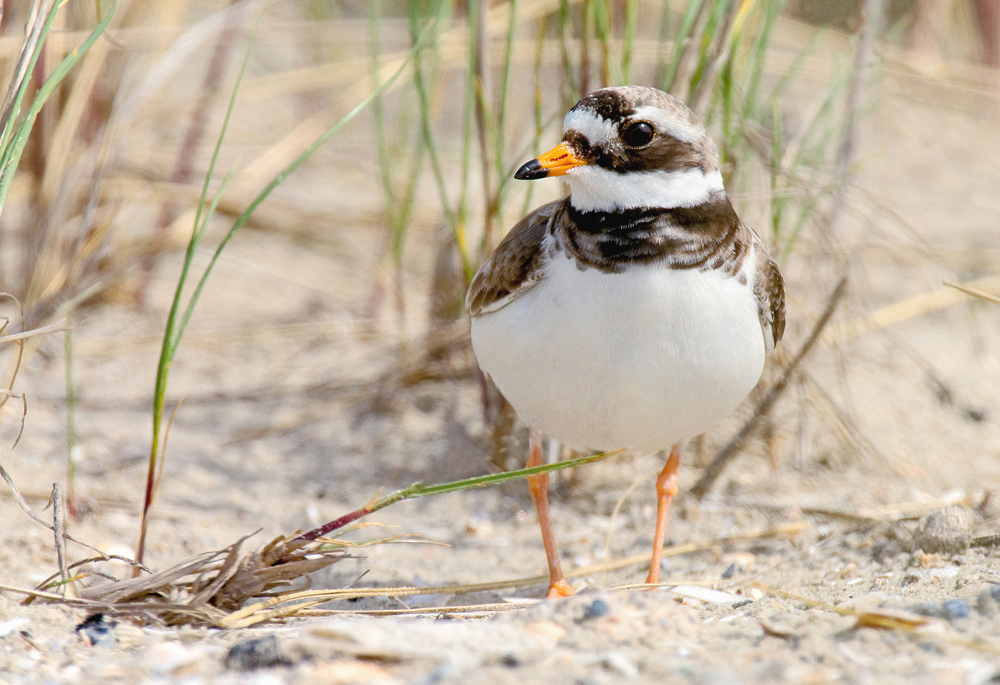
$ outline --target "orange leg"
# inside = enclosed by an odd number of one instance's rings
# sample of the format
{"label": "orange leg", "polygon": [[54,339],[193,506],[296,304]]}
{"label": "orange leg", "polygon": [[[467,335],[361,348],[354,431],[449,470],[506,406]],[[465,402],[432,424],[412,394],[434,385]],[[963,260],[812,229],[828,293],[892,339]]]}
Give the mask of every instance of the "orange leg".
{"label": "orange leg", "polygon": [[658,498],[657,515],[653,549],[650,567],[646,583],[655,584],[659,582],[659,573],[666,526],[670,504],[678,490],[680,458],[683,444],[678,443],[672,446],[668,460],[657,480],[656,487]]}
{"label": "orange leg", "polygon": [[[562,570],[551,525],[548,501],[549,473],[528,478],[531,496],[537,512],[548,563],[550,579],[550,583],[547,597],[550,599],[570,596],[576,593],[566,580]],[[538,431],[531,429],[529,444],[529,456],[526,466],[531,467],[542,465],[542,438]]]}

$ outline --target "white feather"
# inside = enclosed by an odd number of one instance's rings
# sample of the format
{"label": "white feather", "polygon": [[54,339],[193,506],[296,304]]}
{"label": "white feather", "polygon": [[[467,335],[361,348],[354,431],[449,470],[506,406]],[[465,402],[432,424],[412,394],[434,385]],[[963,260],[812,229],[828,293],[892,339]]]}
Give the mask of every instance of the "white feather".
{"label": "white feather", "polygon": [[472,342],[478,361],[525,421],[559,440],[581,448],[610,449],[629,446],[644,453],[655,452],[702,433],[735,409],[757,382],[764,364],[765,346],[751,288],[717,271],[675,270],[660,266],[636,267],[612,275],[593,268],[580,269],[564,252],[555,253],[538,285],[501,308],[472,319]]}
{"label": "white feather", "polygon": [[592,146],[602,146],[618,137],[615,124],[599,116],[592,111],[585,109],[574,110],[567,113],[564,119],[563,132],[571,129],[584,136]]}
{"label": "white feather", "polygon": [[624,209],[649,207],[656,208],[692,207],[707,202],[714,193],[725,193],[721,172],[715,171],[707,175],[699,168],[670,171],[635,171],[627,173],[620,173],[593,165],[583,165],[569,170],[566,175],[571,191],[571,204],[580,211],[609,211]]}

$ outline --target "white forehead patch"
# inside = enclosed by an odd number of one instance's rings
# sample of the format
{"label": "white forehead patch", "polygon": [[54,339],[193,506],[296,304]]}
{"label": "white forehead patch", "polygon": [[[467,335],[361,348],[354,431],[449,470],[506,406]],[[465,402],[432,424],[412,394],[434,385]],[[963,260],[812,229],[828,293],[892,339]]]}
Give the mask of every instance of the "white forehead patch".
{"label": "white forehead patch", "polygon": [[619,173],[593,165],[583,165],[569,170],[566,175],[571,191],[570,202],[579,211],[611,211],[638,208],[660,208],[693,207],[709,201],[715,194],[724,194],[723,178],[718,170],[705,174],[701,167],[672,171],[635,171],[627,173]]}
{"label": "white forehead patch", "polygon": [[[657,130],[670,136],[679,141],[695,145],[700,144],[707,135],[703,127],[674,116],[658,106],[647,105],[636,108],[635,113],[629,117],[630,121],[646,121],[654,125]],[[584,136],[592,146],[600,146],[617,138],[616,123],[603,118],[591,110],[583,108],[576,110],[572,110],[565,116],[563,128],[564,132],[571,129]]]}
{"label": "white forehead patch", "polygon": [[701,142],[705,135],[703,127],[692,125],[688,122],[670,115],[664,110],[658,107],[649,105],[636,108],[635,113],[630,119],[635,120],[642,120],[653,124],[658,131],[665,133],[679,141],[697,145]]}
{"label": "white forehead patch", "polygon": [[563,128],[564,132],[572,129],[585,137],[592,146],[601,146],[616,137],[615,124],[601,117],[591,110],[585,109],[573,109],[565,116]]}

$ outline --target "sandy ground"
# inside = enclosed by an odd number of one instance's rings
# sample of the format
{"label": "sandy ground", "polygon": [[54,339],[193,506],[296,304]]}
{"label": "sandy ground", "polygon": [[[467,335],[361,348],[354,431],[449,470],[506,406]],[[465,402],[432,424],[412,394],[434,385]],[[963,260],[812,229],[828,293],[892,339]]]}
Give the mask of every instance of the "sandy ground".
{"label": "sandy ground", "polygon": [[[785,265],[790,309],[786,349],[797,349],[835,280],[833,269],[818,266],[845,252],[852,261],[851,292],[827,338],[809,359],[806,377],[778,403],[770,443],[754,438],[704,501],[681,494],[668,531],[668,544],[699,543],[699,551],[667,557],[663,574],[671,583],[712,587],[732,595],[720,603],[701,601],[685,590],[649,592],[609,589],[644,579],[642,564],[575,579],[582,592],[569,601],[527,603],[545,588],[349,602],[329,607],[343,610],[507,603],[510,609],[466,616],[375,617],[349,613],[233,632],[136,626],[124,621],[82,637],[83,611],[50,605],[20,606],[17,593],[0,592],[0,682],[470,682],[883,682],[984,683],[1000,679],[997,547],[968,547],[970,538],[1000,532],[1000,306],[965,303],[911,312],[879,331],[850,333],[842,325],[893,303],[940,289],[941,282],[995,275],[1000,261],[1000,120],[920,100],[886,86],[861,135],[863,163],[844,225],[830,243],[818,235]],[[391,309],[375,324],[364,319],[377,238],[351,227],[330,226],[318,248],[284,233],[246,231],[229,248],[176,360],[169,397],[186,399],[172,426],[165,474],[150,528],[149,565],[159,569],[262,528],[256,540],[321,523],[359,506],[377,491],[489,472],[476,382],[467,376],[400,389],[377,381],[396,365],[398,336]],[[134,544],[149,436],[149,405],[160,336],[179,261],[175,255],[159,262],[145,310],[107,305],[79,313],[75,327],[80,470],[78,487],[92,511],[70,527],[75,536],[108,551],[127,551]],[[526,486],[519,484],[400,503],[378,513],[356,539],[403,534],[419,536],[417,542],[373,546],[315,576],[313,587],[439,585],[507,580],[544,573],[544,558]],[[554,479],[554,523],[569,570],[648,551],[653,531],[655,456],[617,458]],[[3,464],[41,515],[52,483],[65,480],[65,400],[62,338],[45,340],[20,373],[19,388],[30,400],[24,434],[15,450],[3,449]],[[0,584],[31,587],[57,568],[50,531],[30,521],[6,494],[0,496]],[[935,615],[919,632],[858,627],[855,612],[877,607]],[[682,490],[750,412],[745,408],[689,454],[682,469]],[[428,278],[416,268],[407,274],[408,336],[417,339]],[[435,226],[412,237],[414,263],[426,264]],[[962,509],[939,524],[943,532],[918,532],[947,503]],[[10,446],[17,424],[8,403],[1,443]],[[776,526],[794,534],[761,537]]]}

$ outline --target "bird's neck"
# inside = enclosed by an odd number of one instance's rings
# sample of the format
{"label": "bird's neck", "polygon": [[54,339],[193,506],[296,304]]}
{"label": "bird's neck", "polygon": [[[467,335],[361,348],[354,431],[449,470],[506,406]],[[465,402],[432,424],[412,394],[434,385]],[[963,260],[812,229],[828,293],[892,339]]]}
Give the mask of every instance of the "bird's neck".
{"label": "bird's neck", "polygon": [[576,211],[590,213],[612,213],[634,210],[688,208],[710,203],[725,195],[721,173],[717,170],[706,173],[701,167],[673,170],[633,171],[626,173],[616,172],[593,165],[585,165],[572,169],[566,177],[571,189],[570,203]]}
{"label": "bird's neck", "polygon": [[723,193],[713,195],[700,204],[688,207],[657,208],[643,207],[605,211],[580,211],[570,200],[565,203],[565,219],[557,222],[553,230],[556,245],[577,259],[582,266],[594,267],[607,272],[619,272],[637,264],[665,263],[673,268],[690,268],[701,267],[722,256],[742,255],[749,246],[747,230],[743,227],[728,198]]}

